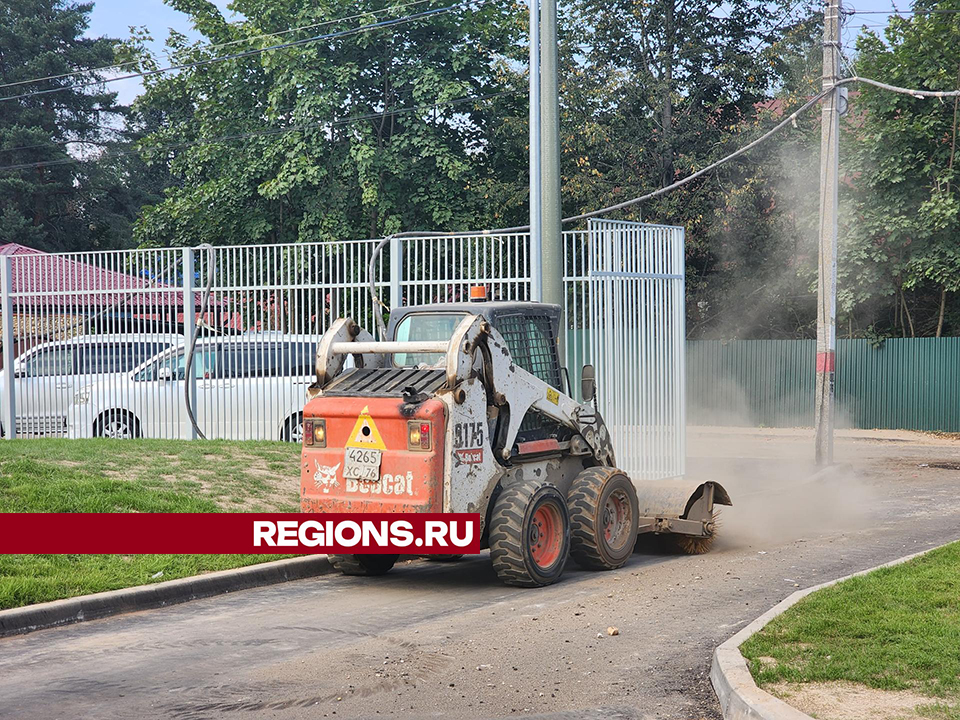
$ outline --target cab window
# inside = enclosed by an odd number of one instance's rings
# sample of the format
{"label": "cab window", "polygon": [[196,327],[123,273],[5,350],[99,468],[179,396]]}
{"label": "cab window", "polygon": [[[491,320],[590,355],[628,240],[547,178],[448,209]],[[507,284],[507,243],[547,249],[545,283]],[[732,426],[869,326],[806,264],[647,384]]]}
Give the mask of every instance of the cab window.
{"label": "cab window", "polygon": [[[457,327],[467,313],[413,313],[403,318],[397,326],[395,336],[397,342],[449,341]],[[394,358],[394,366],[399,367],[415,367],[421,364],[431,366],[441,362],[443,358],[442,353],[395,353]]]}

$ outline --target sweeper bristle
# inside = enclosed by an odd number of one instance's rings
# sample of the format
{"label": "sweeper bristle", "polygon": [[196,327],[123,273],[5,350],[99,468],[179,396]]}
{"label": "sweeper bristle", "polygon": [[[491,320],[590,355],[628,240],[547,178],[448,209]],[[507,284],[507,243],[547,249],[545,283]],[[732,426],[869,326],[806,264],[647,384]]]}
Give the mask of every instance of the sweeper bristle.
{"label": "sweeper bristle", "polygon": [[695,555],[707,553],[711,548],[715,540],[719,526],[718,513],[714,512],[713,519],[708,525],[708,534],[704,536],[678,535],[670,536],[678,550],[686,554]]}

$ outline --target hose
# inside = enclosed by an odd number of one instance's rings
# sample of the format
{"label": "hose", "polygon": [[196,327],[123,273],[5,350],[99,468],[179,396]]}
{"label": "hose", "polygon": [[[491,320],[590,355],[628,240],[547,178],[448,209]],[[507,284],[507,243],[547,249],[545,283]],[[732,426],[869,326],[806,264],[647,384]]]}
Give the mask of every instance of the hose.
{"label": "hose", "polygon": [[[389,313],[390,308],[381,300],[376,290],[376,278],[375,269],[376,261],[385,245],[393,239],[409,237],[449,237],[458,233],[429,231],[425,232],[407,231],[392,234],[383,238],[376,246],[372,252],[368,264],[369,290],[374,306],[378,305]],[[380,341],[386,341],[386,329],[381,312],[374,313],[378,333]],[[493,234],[500,231],[486,231],[478,234]]]}
{"label": "hose", "polygon": [[[196,249],[206,249],[208,254],[207,263],[207,282],[203,293],[199,321],[194,323],[194,327],[187,352],[184,382],[184,394],[187,414],[197,436],[202,439],[207,439],[199,426],[193,410],[190,391],[195,348],[203,320],[208,306],[216,271],[216,255],[214,246],[204,243]],[[185,267],[184,272],[189,271]]]}

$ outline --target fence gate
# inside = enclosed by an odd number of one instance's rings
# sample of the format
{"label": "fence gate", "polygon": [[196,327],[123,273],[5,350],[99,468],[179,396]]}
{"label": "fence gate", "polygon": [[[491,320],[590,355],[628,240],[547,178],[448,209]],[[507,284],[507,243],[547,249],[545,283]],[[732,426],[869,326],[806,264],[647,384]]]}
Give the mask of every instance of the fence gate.
{"label": "fence gate", "polygon": [[587,328],[584,352],[597,368],[598,407],[612,433],[618,465],[636,479],[657,479],[683,475],[685,467],[685,394],[684,232],[682,228],[617,221],[591,221],[586,236],[584,290],[582,321]]}

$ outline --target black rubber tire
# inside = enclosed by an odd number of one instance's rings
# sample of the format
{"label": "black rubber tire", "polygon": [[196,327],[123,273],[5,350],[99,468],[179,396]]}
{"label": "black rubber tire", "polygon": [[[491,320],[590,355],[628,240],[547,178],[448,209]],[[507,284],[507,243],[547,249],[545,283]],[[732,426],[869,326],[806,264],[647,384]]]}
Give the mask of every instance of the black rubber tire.
{"label": "black rubber tire", "polygon": [[[571,555],[582,568],[594,570],[609,570],[622,567],[633,553],[637,538],[639,511],[635,485],[626,474],[614,468],[596,467],[583,470],[573,482],[569,491],[567,502],[571,527]],[[610,510],[608,502],[627,506],[628,517],[622,519],[616,542],[610,543],[606,536],[606,518]]]}
{"label": "black rubber tire", "polygon": [[297,413],[297,414],[290,416],[284,423],[283,431],[281,436],[281,440],[287,442],[296,442],[295,428],[299,423],[300,429],[300,438],[299,443],[302,444],[303,432],[303,420],[302,413]]}
{"label": "black rubber tire", "polygon": [[[537,480],[524,480],[505,489],[496,500],[492,513],[489,536],[491,560],[498,577],[507,585],[523,587],[539,587],[557,582],[560,578],[569,555],[570,543],[570,526],[566,503],[561,492],[554,485]],[[542,567],[534,558],[531,546],[534,535],[534,519],[541,510],[553,515],[557,526],[551,540],[557,546],[556,559]]]}
{"label": "black rubber tire", "polygon": [[334,568],[346,575],[359,576],[375,576],[384,575],[392,569],[400,555],[394,554],[350,554],[348,555],[329,555],[328,559]]}
{"label": "black rubber tire", "polygon": [[141,438],[140,425],[138,419],[130,412],[122,410],[113,410],[102,414],[95,424],[94,429],[94,435],[97,437],[115,437],[108,432],[108,427],[115,422],[120,423],[124,423],[129,429],[129,438]]}

